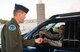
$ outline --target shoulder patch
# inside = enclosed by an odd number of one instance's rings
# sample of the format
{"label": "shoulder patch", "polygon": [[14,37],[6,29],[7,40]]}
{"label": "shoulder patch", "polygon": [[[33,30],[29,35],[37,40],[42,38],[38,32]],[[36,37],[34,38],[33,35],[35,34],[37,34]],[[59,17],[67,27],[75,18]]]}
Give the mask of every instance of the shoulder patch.
{"label": "shoulder patch", "polygon": [[11,31],[12,31],[16,30],[16,26],[12,24],[7,28]]}

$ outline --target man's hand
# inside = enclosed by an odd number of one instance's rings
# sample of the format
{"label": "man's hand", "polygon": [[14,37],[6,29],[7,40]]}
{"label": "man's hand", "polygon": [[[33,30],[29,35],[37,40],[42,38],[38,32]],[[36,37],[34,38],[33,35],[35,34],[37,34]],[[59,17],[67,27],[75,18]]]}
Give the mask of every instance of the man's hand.
{"label": "man's hand", "polygon": [[47,38],[43,38],[43,43],[47,43],[48,38],[47,40]]}
{"label": "man's hand", "polygon": [[47,34],[43,31],[40,31],[39,34],[43,35]]}
{"label": "man's hand", "polygon": [[40,44],[44,41],[43,40],[42,38],[37,38],[36,40],[35,38],[35,43]]}

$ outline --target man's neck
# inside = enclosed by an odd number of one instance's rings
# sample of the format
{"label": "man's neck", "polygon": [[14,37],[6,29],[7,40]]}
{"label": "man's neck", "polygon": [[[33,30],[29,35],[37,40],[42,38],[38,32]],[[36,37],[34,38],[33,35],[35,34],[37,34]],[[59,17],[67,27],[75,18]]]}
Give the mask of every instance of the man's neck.
{"label": "man's neck", "polygon": [[17,17],[14,17],[14,18],[19,25],[19,19],[18,21]]}

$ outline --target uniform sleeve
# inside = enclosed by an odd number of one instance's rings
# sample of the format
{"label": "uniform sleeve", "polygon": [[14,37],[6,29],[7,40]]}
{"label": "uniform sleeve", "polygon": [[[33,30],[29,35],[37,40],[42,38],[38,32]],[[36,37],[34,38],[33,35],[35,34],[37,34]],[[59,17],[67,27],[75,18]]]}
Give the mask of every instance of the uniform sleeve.
{"label": "uniform sleeve", "polygon": [[49,39],[58,40],[61,38],[59,34],[56,34],[46,33],[45,37]]}
{"label": "uniform sleeve", "polygon": [[5,40],[4,31],[4,27],[6,26],[4,26],[1,32],[1,46],[2,44],[1,48],[1,52],[6,52],[5,49]]}
{"label": "uniform sleeve", "polygon": [[10,50],[6,48],[10,48],[9,44],[10,45],[9,41],[10,43],[10,36],[9,38],[10,35],[8,30],[7,27],[4,27],[4,31],[5,29],[4,33],[5,41],[5,47],[6,51],[8,51]]}
{"label": "uniform sleeve", "polygon": [[60,41],[56,41],[48,39],[47,38],[47,43],[52,46],[58,47],[62,47],[62,42]]}
{"label": "uniform sleeve", "polygon": [[24,47],[27,46],[35,46],[35,42],[34,38],[32,39],[28,39],[23,41],[23,45]]}

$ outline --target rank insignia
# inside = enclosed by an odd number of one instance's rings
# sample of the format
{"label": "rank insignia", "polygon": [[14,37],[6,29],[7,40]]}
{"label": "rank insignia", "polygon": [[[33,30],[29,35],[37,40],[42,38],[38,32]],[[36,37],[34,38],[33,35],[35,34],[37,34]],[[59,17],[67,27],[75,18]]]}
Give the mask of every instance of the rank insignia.
{"label": "rank insignia", "polygon": [[9,30],[12,31],[16,30],[16,26],[12,24],[9,26]]}

